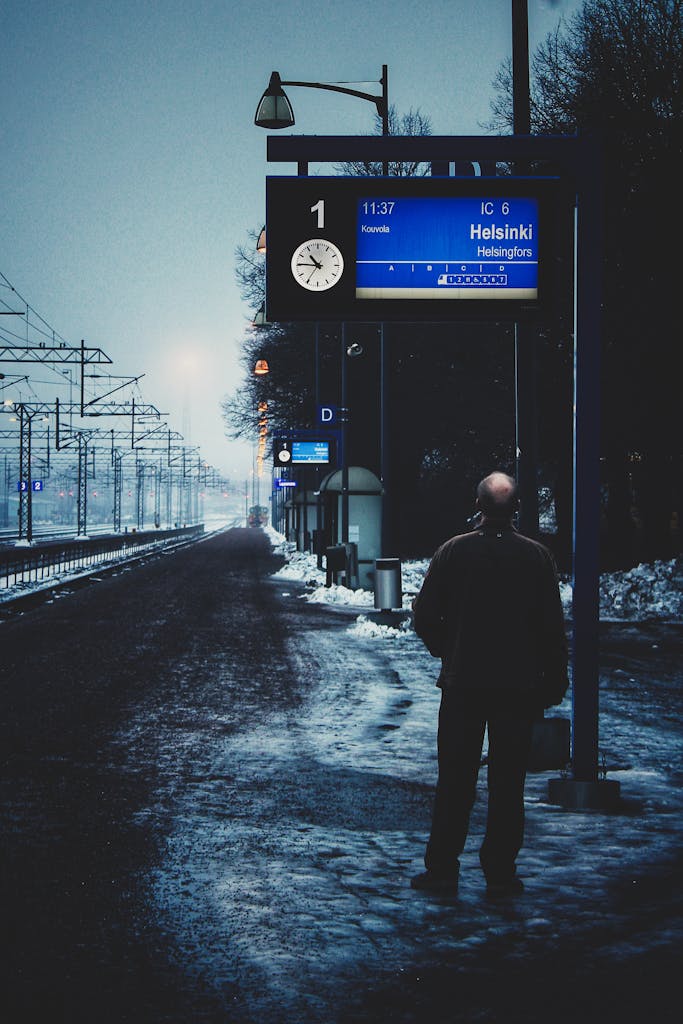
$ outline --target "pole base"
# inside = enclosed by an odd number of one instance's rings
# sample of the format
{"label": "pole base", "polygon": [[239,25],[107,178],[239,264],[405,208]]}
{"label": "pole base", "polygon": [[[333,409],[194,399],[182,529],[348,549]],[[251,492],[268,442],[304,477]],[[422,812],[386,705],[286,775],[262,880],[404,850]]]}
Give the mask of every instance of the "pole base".
{"label": "pole base", "polygon": [[411,614],[410,610],[402,609],[372,609],[365,613],[367,618],[376,624],[390,626],[394,628],[399,628],[402,622],[409,618]]}
{"label": "pole base", "polygon": [[581,810],[589,809],[606,810],[618,810],[621,804],[620,791],[620,783],[612,780],[576,781],[576,780],[559,778],[549,780],[548,787],[548,799],[550,803],[558,804],[568,809]]}

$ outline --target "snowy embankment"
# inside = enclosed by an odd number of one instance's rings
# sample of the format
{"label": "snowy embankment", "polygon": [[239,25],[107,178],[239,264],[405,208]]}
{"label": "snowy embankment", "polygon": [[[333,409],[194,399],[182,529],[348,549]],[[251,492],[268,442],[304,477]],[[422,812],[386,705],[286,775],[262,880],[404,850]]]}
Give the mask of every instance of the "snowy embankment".
{"label": "snowy embankment", "polygon": [[[683,621],[683,561],[679,558],[639,565],[629,570],[601,575],[600,583],[600,620],[635,621]],[[374,593],[368,590],[353,590],[339,585],[325,586],[325,571],[318,569],[316,556],[300,552],[279,533],[270,527],[265,527],[275,551],[286,558],[286,564],[275,574],[278,579],[302,581],[308,589],[306,599],[311,602],[345,605],[355,608],[374,609]],[[401,569],[404,609],[410,609],[414,596],[418,593],[429,564],[429,559],[402,562]],[[398,629],[372,623],[361,612],[355,628],[365,634],[400,638],[411,632],[409,620],[405,620]],[[565,613],[571,613],[572,582],[563,578],[559,584]]]}
{"label": "snowy embankment", "polygon": [[[56,561],[47,567],[41,564],[39,559],[29,560],[22,567],[23,551],[30,555],[35,545],[21,541],[13,543],[12,547],[19,550],[15,565],[12,557],[3,562],[3,572],[0,576],[0,604],[4,603],[8,606],[15,599],[39,592],[45,592],[87,578],[94,579],[93,572],[105,572],[154,553],[151,545],[145,549],[122,550],[103,553],[91,552],[86,546],[77,560],[72,556],[63,562]],[[223,516],[213,516],[204,520],[204,532],[200,538],[194,538],[191,542],[196,543],[206,540],[217,533],[243,522],[242,517],[229,521]],[[161,543],[157,547],[157,553],[164,550],[163,530],[159,534]],[[87,540],[92,538],[85,536],[78,538],[61,538],[68,540]],[[180,537],[176,543],[188,543]],[[172,550],[168,544],[165,550]],[[34,548],[39,554],[40,548]]]}

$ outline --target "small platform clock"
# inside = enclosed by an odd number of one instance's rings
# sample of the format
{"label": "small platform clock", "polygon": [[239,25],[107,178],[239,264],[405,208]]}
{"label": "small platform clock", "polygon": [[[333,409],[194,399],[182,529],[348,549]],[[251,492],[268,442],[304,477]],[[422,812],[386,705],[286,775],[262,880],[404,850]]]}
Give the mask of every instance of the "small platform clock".
{"label": "small platform clock", "polygon": [[344,261],[340,249],[333,243],[324,239],[317,238],[302,242],[294,251],[291,261],[291,269],[295,280],[302,287],[313,292],[325,291],[333,287],[341,278],[344,268]]}

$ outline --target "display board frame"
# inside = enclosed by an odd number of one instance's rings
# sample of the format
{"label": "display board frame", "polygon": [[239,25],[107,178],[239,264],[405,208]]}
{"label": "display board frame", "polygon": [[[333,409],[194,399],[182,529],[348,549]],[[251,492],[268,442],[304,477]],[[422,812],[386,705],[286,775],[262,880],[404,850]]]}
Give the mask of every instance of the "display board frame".
{"label": "display board frame", "polygon": [[[267,232],[266,271],[266,318],[271,322],[344,320],[350,322],[448,322],[462,320],[526,321],[547,318],[555,303],[557,254],[563,248],[562,211],[567,211],[569,202],[558,178],[479,177],[475,178],[434,177],[400,178],[304,176],[268,176],[266,180]],[[359,275],[376,252],[409,253],[411,243],[424,266],[424,254],[435,253],[432,288],[412,288],[400,295],[388,288],[364,289]],[[465,210],[481,212],[471,226],[481,244],[471,251],[490,255],[468,262],[469,277],[477,282],[466,287],[462,239],[457,234],[457,218],[449,221],[450,211]],[[505,287],[517,262],[535,263],[536,275],[532,288]],[[513,252],[526,253],[532,258],[515,262]],[[506,203],[511,209],[507,221],[501,212]],[[368,245],[376,251],[364,261]],[[408,275],[410,258],[402,260]],[[531,204],[534,222],[526,215]]]}

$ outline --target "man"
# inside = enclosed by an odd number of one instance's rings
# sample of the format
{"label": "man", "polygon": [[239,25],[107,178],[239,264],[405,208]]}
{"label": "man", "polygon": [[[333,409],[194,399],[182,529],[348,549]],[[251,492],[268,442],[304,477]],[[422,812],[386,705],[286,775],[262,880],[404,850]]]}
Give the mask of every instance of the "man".
{"label": "man", "polygon": [[515,480],[501,472],[494,472],[478,484],[476,504],[481,524],[472,532],[451,538],[437,550],[413,605],[414,627],[431,653],[443,661],[437,684],[442,690],[438,732],[438,773],[431,832],[425,855],[426,871],[411,879],[412,888],[445,893],[457,892],[459,857],[465,845],[471,809],[474,804],[484,733],[488,725],[488,810],[486,831],[479,856],[490,896],[507,896],[523,891],[523,884],[516,874],[516,859],[523,840],[524,818],[523,793],[534,722],[543,708],[561,703],[568,686],[566,637],[555,563],[547,547],[519,534],[511,523],[518,505]]}

